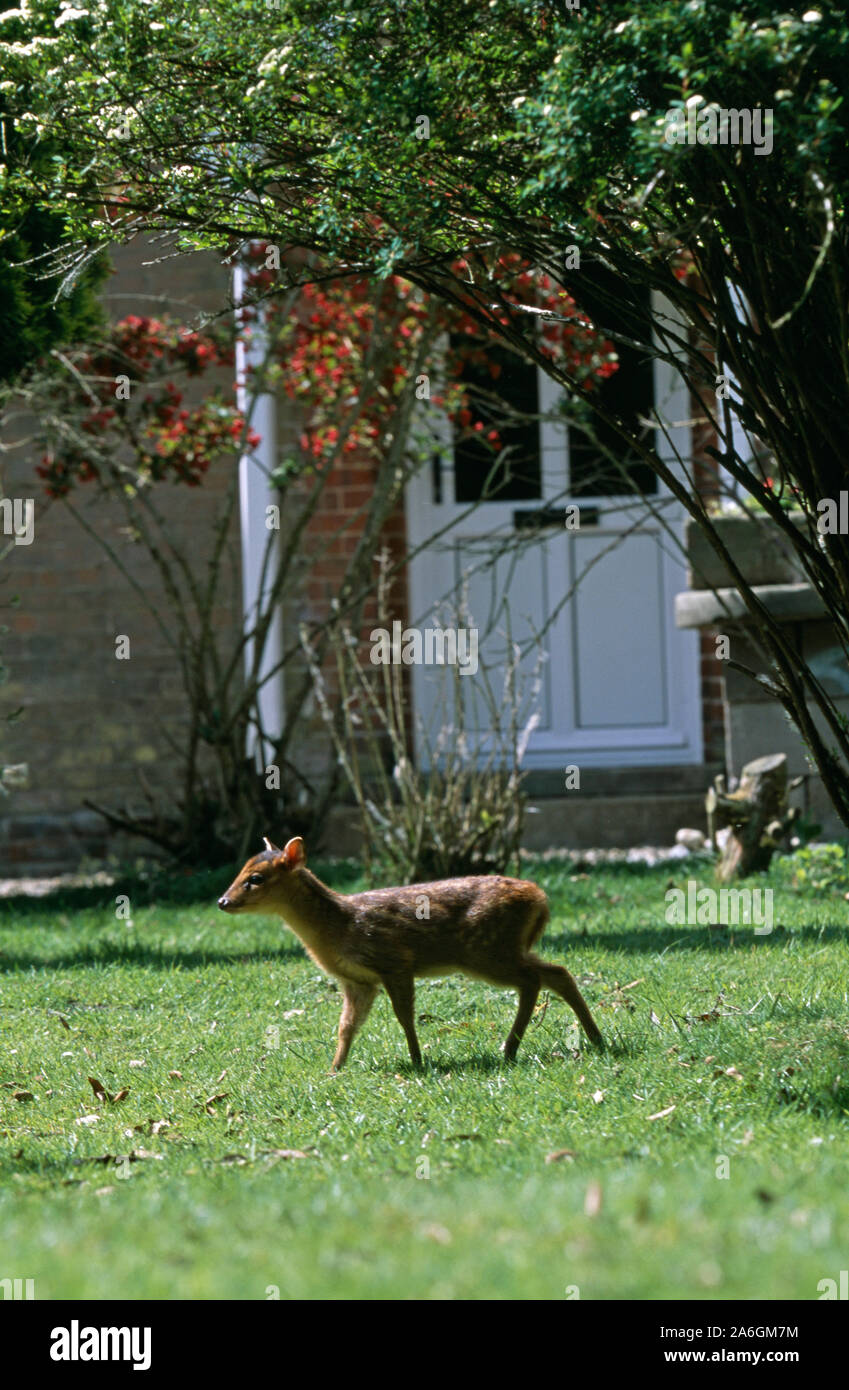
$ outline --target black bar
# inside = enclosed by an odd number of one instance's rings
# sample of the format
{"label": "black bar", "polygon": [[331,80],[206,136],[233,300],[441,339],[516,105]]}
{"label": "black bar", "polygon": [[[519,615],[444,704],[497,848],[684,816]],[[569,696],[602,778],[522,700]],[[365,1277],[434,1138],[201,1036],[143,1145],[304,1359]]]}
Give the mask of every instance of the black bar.
{"label": "black bar", "polygon": [[443,500],[442,491],[442,464],[441,455],[437,452],[432,457],[431,471],[432,477],[432,500],[435,505],[441,504]]}
{"label": "black bar", "polygon": [[[566,523],[566,507],[548,507],[544,508],[514,510],[513,515],[514,528],[520,531],[539,530],[557,527],[562,529]],[[580,527],[597,525],[599,518],[598,507],[579,507]]]}

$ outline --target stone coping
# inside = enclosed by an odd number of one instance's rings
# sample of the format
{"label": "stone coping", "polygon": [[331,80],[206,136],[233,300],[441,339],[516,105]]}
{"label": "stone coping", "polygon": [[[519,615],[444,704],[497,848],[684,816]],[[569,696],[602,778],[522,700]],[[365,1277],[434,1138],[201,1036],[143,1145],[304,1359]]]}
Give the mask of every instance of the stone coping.
{"label": "stone coping", "polygon": [[[681,629],[721,627],[725,621],[751,621],[742,598],[735,588],[720,588],[715,590],[689,590],[675,595],[675,625]],[[774,617],[781,621],[793,622],[810,620],[827,616],[827,610],[823,601],[811,585],[807,583],[752,585],[752,591]]]}

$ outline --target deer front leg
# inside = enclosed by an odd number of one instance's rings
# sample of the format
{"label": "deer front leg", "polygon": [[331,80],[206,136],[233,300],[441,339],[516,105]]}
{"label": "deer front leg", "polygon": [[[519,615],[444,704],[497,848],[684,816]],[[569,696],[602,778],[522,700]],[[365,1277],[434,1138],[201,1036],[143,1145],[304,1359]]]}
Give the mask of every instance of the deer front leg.
{"label": "deer front leg", "polygon": [[514,1061],[521,1040],[533,1013],[540,990],[539,978],[532,970],[526,979],[517,984],[519,999],[518,1011],[513,1025],[504,1045],[505,1060]]}
{"label": "deer front leg", "polygon": [[414,1014],[415,983],[412,975],[383,978],[383,982],[396,1016],[405,1033],[412,1062],[417,1067],[422,1066],[422,1057],[415,1029]]}
{"label": "deer front leg", "polygon": [[332,1066],[332,1071],[338,1071],[343,1065],[347,1057],[354,1036],[366,1019],[377,994],[377,987],[354,981],[343,981],[344,1001],[338,1029],[338,1043]]}

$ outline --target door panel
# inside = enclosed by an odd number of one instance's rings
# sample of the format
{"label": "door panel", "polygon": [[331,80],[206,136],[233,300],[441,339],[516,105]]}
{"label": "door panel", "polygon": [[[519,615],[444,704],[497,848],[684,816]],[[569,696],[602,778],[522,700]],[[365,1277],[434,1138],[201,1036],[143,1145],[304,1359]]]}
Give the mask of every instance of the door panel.
{"label": "door panel", "polygon": [[626,537],[617,547],[599,559],[601,551],[610,545],[610,532],[574,536],[569,547],[571,584],[583,573],[574,598],[573,653],[572,669],[576,695],[576,729],[659,727],[667,723],[664,638],[664,592],[662,556],[655,533],[647,532]]}
{"label": "door panel", "polygon": [[[492,672],[491,682],[494,696],[500,696],[503,690],[509,639],[528,649],[518,665],[528,698],[537,665],[537,654],[532,643],[542,626],[541,617],[548,609],[548,553],[545,544],[528,546],[490,562],[492,544],[487,538],[459,541],[454,548],[455,580],[459,589],[465,581],[470,617],[479,628],[479,662]],[[470,676],[464,678],[463,687],[470,727],[483,734],[488,731],[487,704],[479,681]],[[536,704],[542,729],[552,729],[552,704],[548,666],[546,662]],[[532,711],[529,706],[522,708],[522,718],[526,719]]]}

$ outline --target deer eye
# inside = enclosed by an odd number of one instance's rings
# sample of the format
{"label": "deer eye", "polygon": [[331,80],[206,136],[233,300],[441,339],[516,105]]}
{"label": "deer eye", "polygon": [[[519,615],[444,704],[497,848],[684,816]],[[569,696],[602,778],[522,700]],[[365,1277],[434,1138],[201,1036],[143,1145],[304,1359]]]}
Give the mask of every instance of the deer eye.
{"label": "deer eye", "polygon": [[248,880],[248,884],[253,887],[262,886],[264,878],[261,874],[252,874]]}

